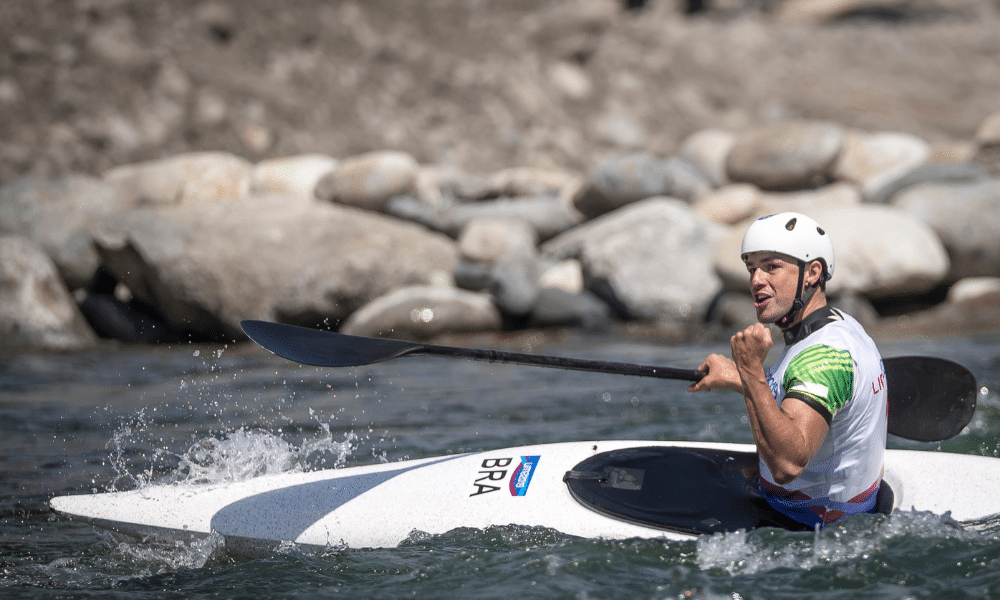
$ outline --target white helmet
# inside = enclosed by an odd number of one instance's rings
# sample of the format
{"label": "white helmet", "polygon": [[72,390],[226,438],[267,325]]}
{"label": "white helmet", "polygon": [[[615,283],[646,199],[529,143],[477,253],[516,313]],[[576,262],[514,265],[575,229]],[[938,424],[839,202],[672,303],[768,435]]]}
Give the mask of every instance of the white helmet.
{"label": "white helmet", "polygon": [[762,251],[777,252],[788,255],[806,263],[820,259],[825,265],[825,280],[832,278],[835,265],[834,248],[829,236],[823,228],[813,219],[803,214],[792,212],[785,212],[760,218],[749,226],[742,241],[741,256],[745,261],[748,254]]}

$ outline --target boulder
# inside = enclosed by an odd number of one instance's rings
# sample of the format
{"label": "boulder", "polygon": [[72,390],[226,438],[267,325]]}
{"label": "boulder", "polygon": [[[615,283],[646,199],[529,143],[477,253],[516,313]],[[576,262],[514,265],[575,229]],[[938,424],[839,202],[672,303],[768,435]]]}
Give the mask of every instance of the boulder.
{"label": "boulder", "polygon": [[519,317],[528,314],[533,308],[540,292],[540,275],[541,270],[537,250],[533,247],[518,247],[505,254],[491,266],[490,273],[491,284],[489,289],[497,306],[505,314]]}
{"label": "boulder", "polygon": [[505,255],[525,249],[535,250],[537,243],[537,233],[530,225],[519,219],[505,219],[479,218],[470,221],[462,231],[458,239],[458,246],[461,257],[474,262],[495,263]]}
{"label": "boulder", "polygon": [[523,197],[546,196],[558,196],[563,189],[576,182],[580,177],[566,171],[556,169],[535,167],[513,167],[495,172],[488,177],[489,193],[490,197]]}
{"label": "boulder", "polygon": [[908,4],[907,0],[788,0],[777,5],[776,19],[785,22],[826,23],[846,18],[854,14],[860,14],[877,12],[898,13],[904,10]]}
{"label": "boulder", "polygon": [[729,184],[718,188],[706,194],[698,199],[693,206],[696,212],[714,222],[726,225],[734,225],[755,217],[759,214],[763,193],[759,188],[750,184]]}
{"label": "boulder", "polygon": [[[459,251],[463,261],[487,265],[486,284],[481,289],[491,292],[497,305],[505,314],[521,316],[530,312],[538,295],[540,268],[536,246],[537,235],[531,226],[518,219],[477,219],[470,222],[463,231],[459,239]],[[469,281],[464,275],[473,272],[462,268],[462,277]],[[470,283],[465,283],[462,287],[470,287]]]}
{"label": "boulder", "polygon": [[953,304],[966,306],[971,309],[981,306],[987,306],[1000,307],[1000,276],[985,276],[981,277],[971,277],[959,280],[949,289],[946,301]]}
{"label": "boulder", "polygon": [[137,299],[157,310],[169,327],[196,337],[212,339],[243,339],[238,321],[249,318],[295,323],[305,325],[336,324],[367,302],[401,286],[425,284],[450,277],[458,257],[453,241],[417,226],[364,211],[330,204],[293,202],[281,197],[264,197],[229,203],[139,209],[105,218],[95,233],[95,243],[105,268],[128,287]]}
{"label": "boulder", "polygon": [[752,129],[738,135],[727,156],[726,169],[729,179],[734,182],[751,183],[765,190],[786,191],[810,188],[823,185],[831,181],[833,167],[840,154],[844,144],[844,132],[840,126],[823,122],[789,122]]}
{"label": "boulder", "polygon": [[711,254],[716,242],[725,235],[725,228],[698,215],[683,201],[667,198],[651,198],[636,203],[582,225],[551,240],[542,246],[543,254],[556,260],[576,257],[581,263],[587,288],[605,301],[623,317],[653,321],[689,322],[701,319],[722,285],[713,268]]}
{"label": "boulder", "polygon": [[907,313],[891,320],[884,320],[880,330],[884,335],[914,337],[924,337],[932,335],[967,336],[977,336],[1000,333],[1000,277],[974,277],[960,280],[951,287],[944,302],[925,310]]}
{"label": "boulder", "polygon": [[555,262],[544,268],[539,278],[539,283],[542,288],[550,287],[560,289],[570,294],[576,294],[584,291],[583,273],[579,260],[573,259],[566,259]]}
{"label": "boulder", "polygon": [[657,196],[670,196],[690,201],[709,190],[711,186],[704,175],[690,162],[680,158],[660,159],[644,153],[632,153],[609,160],[593,170],[572,198],[573,207],[587,218],[594,218],[640,200]]}
{"label": "boulder", "polygon": [[927,223],[942,241],[951,259],[950,282],[967,277],[997,275],[1000,271],[1000,178],[989,178],[967,183],[929,183],[909,188],[895,196],[893,205],[922,222]]}
{"label": "boulder", "polygon": [[107,182],[117,187],[129,205],[153,204],[158,205],[195,204],[232,201],[244,198],[249,194],[253,166],[249,161],[234,155],[222,152],[196,152],[176,155],[168,158],[115,167],[105,172],[103,176]]}
{"label": "boulder", "polygon": [[732,132],[719,129],[703,129],[687,137],[681,144],[679,151],[679,156],[689,161],[705,174],[713,187],[720,187],[726,185],[729,181],[726,171],[726,160],[729,153],[736,141],[736,135]]}
{"label": "boulder", "polygon": [[486,177],[469,174],[454,166],[448,165],[422,165],[418,170],[414,183],[415,196],[423,203],[435,207],[440,207],[455,202],[476,201],[497,196]]}
{"label": "boulder", "polygon": [[992,175],[1000,176],[1000,110],[986,117],[975,136],[975,150],[973,161],[985,167]]}
{"label": "boulder", "polygon": [[61,179],[21,178],[0,188],[0,234],[16,234],[26,237],[41,246],[56,265],[67,287],[72,290],[87,287],[95,276],[99,262],[97,254],[91,246],[89,230],[91,223],[103,216],[125,208],[123,198],[114,187],[97,178],[81,175],[72,175]]}
{"label": "boulder", "polygon": [[932,148],[927,142],[910,134],[890,132],[868,133],[850,129],[846,135],[844,149],[833,169],[834,176],[839,180],[854,184],[862,189],[862,195],[870,196],[889,182],[896,180],[927,162],[931,156]]}
{"label": "boulder", "polygon": [[549,239],[579,224],[584,218],[563,200],[551,196],[506,198],[470,203],[452,203],[442,206],[433,206],[411,196],[399,196],[390,200],[384,209],[386,213],[398,218],[415,222],[456,239],[470,222],[480,219],[510,219],[523,221],[534,229],[540,241]]}
{"label": "boulder", "polygon": [[17,236],[0,236],[0,351],[74,351],[92,346],[96,341],[96,336],[86,322],[59,276],[54,265],[41,247],[25,238]]}
{"label": "boulder", "polygon": [[[945,281],[949,267],[948,256],[941,242],[928,225],[902,211],[883,206],[859,205],[815,211],[811,214],[830,235],[834,244],[836,260],[834,278],[827,284],[828,295],[857,293],[873,299],[923,294]],[[737,227],[717,246],[715,256],[716,266],[728,289],[747,290],[748,275],[740,256],[740,246],[746,227]]]}
{"label": "boulder", "polygon": [[261,160],[252,169],[250,192],[255,195],[266,195],[270,194],[283,195],[309,201],[315,200],[315,187],[323,177],[336,169],[338,163],[335,159],[326,155],[313,153],[294,156]]}
{"label": "boulder", "polygon": [[861,196],[857,187],[852,184],[838,182],[818,188],[791,192],[764,192],[749,184],[731,184],[713,191],[702,198],[695,204],[695,210],[713,221],[727,225],[735,225],[766,215],[789,211],[808,213],[828,208],[833,208],[861,204]]}
{"label": "boulder", "polygon": [[527,322],[528,327],[580,327],[590,330],[602,330],[609,324],[611,316],[610,308],[594,294],[585,290],[575,293],[568,292],[563,289],[551,287],[543,287],[540,291]]}
{"label": "boulder", "polygon": [[376,151],[348,158],[339,164],[337,168],[320,179],[314,193],[320,199],[374,211],[381,211],[389,199],[395,196],[413,193],[419,168],[417,161],[408,153],[396,151]]}
{"label": "boulder", "polygon": [[908,188],[926,183],[955,184],[973,183],[990,177],[988,171],[984,166],[974,163],[932,163],[922,165],[895,178],[879,180],[879,185],[870,185],[863,189],[863,202],[877,204],[886,204],[891,203],[897,194]]}
{"label": "boulder", "polygon": [[813,189],[793,192],[774,192],[761,194],[755,217],[790,211],[808,214],[827,209],[858,205],[862,202],[860,191],[855,185],[843,182],[839,182]]}
{"label": "boulder", "polygon": [[446,333],[465,333],[498,330],[502,324],[500,314],[491,301],[489,295],[446,287],[417,286],[399,289],[374,299],[349,316],[340,330],[344,334],[403,339],[424,340]]}

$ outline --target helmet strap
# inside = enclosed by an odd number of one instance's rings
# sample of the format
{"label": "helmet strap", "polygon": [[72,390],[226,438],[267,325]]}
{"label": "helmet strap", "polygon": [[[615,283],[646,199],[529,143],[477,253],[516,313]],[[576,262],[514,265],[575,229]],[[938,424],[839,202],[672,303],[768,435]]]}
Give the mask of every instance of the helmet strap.
{"label": "helmet strap", "polygon": [[[786,314],[775,323],[779,328],[784,329],[790,327],[795,320],[798,314],[805,305],[807,299],[803,299],[804,285],[804,275],[806,264],[803,260],[797,260],[799,271],[796,295],[791,308]],[[809,290],[812,291],[812,286]]]}

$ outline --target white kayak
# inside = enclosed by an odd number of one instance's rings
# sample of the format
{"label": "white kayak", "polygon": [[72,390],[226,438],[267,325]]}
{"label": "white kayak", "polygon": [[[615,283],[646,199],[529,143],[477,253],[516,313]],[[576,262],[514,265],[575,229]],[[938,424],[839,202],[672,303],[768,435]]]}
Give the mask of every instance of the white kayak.
{"label": "white kayak", "polygon": [[[575,537],[616,539],[635,538],[689,539],[701,534],[783,524],[754,492],[756,461],[753,445],[672,442],[602,441],[534,445],[467,454],[309,472],[287,473],[222,484],[149,486],[132,491],[52,498],[51,507],[66,516],[132,536],[156,536],[170,539],[200,537],[219,532],[232,552],[248,554],[266,553],[284,541],[306,548],[347,547],[355,548],[394,547],[415,534],[442,534],[455,529],[511,525],[546,527]],[[959,522],[978,520],[1000,512],[1000,459],[938,452],[887,450],[880,512],[911,510],[947,514]]]}

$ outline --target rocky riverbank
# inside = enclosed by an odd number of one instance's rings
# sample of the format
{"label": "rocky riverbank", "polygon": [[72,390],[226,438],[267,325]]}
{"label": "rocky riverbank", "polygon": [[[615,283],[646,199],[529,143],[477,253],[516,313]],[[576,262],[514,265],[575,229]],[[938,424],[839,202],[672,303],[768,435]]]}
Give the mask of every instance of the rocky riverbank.
{"label": "rocky riverbank", "polygon": [[21,178],[0,188],[1,324],[4,349],[35,348],[69,350],[94,344],[100,336],[130,342],[226,341],[243,339],[238,322],[251,317],[367,335],[425,339],[443,334],[571,327],[609,329],[675,341],[727,331],[754,321],[738,244],[750,219],[791,209],[812,215],[829,230],[837,249],[836,275],[828,288],[833,300],[878,330],[907,335],[997,331],[1000,311],[1000,113],[987,116],[963,161],[936,155],[928,142],[909,134],[853,130],[827,121],[790,121],[739,130],[705,129],[688,136],[671,157],[635,151],[615,156],[580,174],[565,169],[520,167],[479,175],[440,165],[422,165],[406,152],[386,150],[341,158],[312,153],[252,162],[228,153],[190,153],[112,168],[99,177]]}
{"label": "rocky riverbank", "polygon": [[262,318],[368,334],[426,337],[452,332],[511,332],[572,327],[675,340],[725,334],[753,319],[735,247],[748,219],[791,208],[819,217],[838,239],[838,272],[829,289],[838,303],[887,336],[997,331],[998,195],[1000,60],[1000,8],[994,0],[689,0],[434,1],[226,0],[11,0],[0,7],[0,349],[71,350],[111,339],[141,343],[240,339],[239,319]]}

